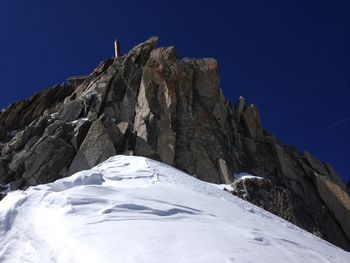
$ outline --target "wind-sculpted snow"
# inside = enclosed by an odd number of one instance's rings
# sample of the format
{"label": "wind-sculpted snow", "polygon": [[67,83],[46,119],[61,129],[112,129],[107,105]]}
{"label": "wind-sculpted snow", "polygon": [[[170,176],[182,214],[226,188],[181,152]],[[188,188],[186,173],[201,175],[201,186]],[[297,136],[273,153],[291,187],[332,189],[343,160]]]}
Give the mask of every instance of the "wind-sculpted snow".
{"label": "wind-sculpted snow", "polygon": [[24,191],[10,192],[0,203],[0,262],[134,262],[288,262],[350,262],[350,254],[316,237],[285,221],[210,184],[198,180],[169,166],[142,157],[116,156],[90,170],[80,172],[72,176],[49,184],[36,186]]}

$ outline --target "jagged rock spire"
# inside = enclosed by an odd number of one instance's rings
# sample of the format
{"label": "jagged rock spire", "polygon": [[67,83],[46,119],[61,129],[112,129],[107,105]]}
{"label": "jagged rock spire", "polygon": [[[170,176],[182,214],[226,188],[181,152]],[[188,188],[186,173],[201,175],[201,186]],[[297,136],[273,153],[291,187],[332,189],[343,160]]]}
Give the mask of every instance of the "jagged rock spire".
{"label": "jagged rock spire", "polygon": [[10,184],[13,189],[49,182],[83,169],[91,168],[115,154],[133,154],[149,157],[174,166],[202,180],[213,183],[230,183],[235,180],[234,174],[242,171],[261,177],[260,181],[253,180],[236,184],[234,193],[344,248],[350,250],[350,231],[347,218],[349,198],[341,181],[330,166],[311,158],[309,154],[302,155],[291,146],[284,145],[262,127],[257,106],[246,106],[242,96],[234,108],[224,97],[220,85],[217,60],[210,58],[198,59],[188,58],[180,59],[174,47],[156,47],[158,38],[152,37],[122,56],[117,52],[116,57],[105,60],[88,76],[70,78],[68,83],[37,94],[29,99],[15,103],[0,113],[0,184]]}

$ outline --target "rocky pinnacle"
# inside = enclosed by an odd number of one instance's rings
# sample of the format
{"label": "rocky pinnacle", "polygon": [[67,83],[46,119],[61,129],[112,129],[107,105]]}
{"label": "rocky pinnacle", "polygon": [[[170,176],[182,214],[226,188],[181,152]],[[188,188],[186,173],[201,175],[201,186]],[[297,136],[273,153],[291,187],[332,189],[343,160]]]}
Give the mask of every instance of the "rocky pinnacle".
{"label": "rocky pinnacle", "polygon": [[[157,37],[153,37],[138,45],[126,54],[104,60],[90,75],[69,78],[66,83],[38,93],[26,100],[15,102],[0,113],[0,184],[4,186],[10,184],[11,189],[23,189],[34,185],[51,182],[84,169],[88,169],[117,154],[130,154],[149,157],[173,166],[207,182],[232,185],[232,193],[265,209],[345,249],[350,251],[350,198],[343,183],[331,166],[316,159],[309,153],[300,153],[293,147],[282,143],[262,126],[258,108],[254,105],[246,105],[242,96],[234,107],[225,97],[220,87],[217,61],[212,58],[180,58],[174,47],[157,47]],[[246,172],[259,177],[235,181],[234,174]]]}

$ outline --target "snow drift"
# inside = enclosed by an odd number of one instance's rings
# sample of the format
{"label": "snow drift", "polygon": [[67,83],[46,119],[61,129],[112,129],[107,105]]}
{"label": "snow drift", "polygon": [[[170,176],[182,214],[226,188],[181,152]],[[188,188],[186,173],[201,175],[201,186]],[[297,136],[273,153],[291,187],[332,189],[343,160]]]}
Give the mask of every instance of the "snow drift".
{"label": "snow drift", "polygon": [[90,170],[83,171],[49,184],[32,187],[24,191],[10,192],[0,203],[0,262],[163,262],[329,262],[350,262],[350,254],[283,220],[210,184],[206,183],[164,164],[143,157],[116,156]]}

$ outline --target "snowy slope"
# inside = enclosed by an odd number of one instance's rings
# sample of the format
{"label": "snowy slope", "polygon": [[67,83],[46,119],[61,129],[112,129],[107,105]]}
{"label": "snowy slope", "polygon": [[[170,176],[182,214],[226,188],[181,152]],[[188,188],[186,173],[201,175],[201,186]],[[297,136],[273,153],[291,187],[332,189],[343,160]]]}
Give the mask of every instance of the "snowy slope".
{"label": "snowy slope", "polygon": [[283,220],[216,187],[198,180],[169,166],[141,157],[117,156],[90,170],[81,172],[50,184],[33,187],[25,191],[11,192],[0,204],[0,262],[134,262],[297,262],[342,262],[350,262],[350,254],[314,236]]}

